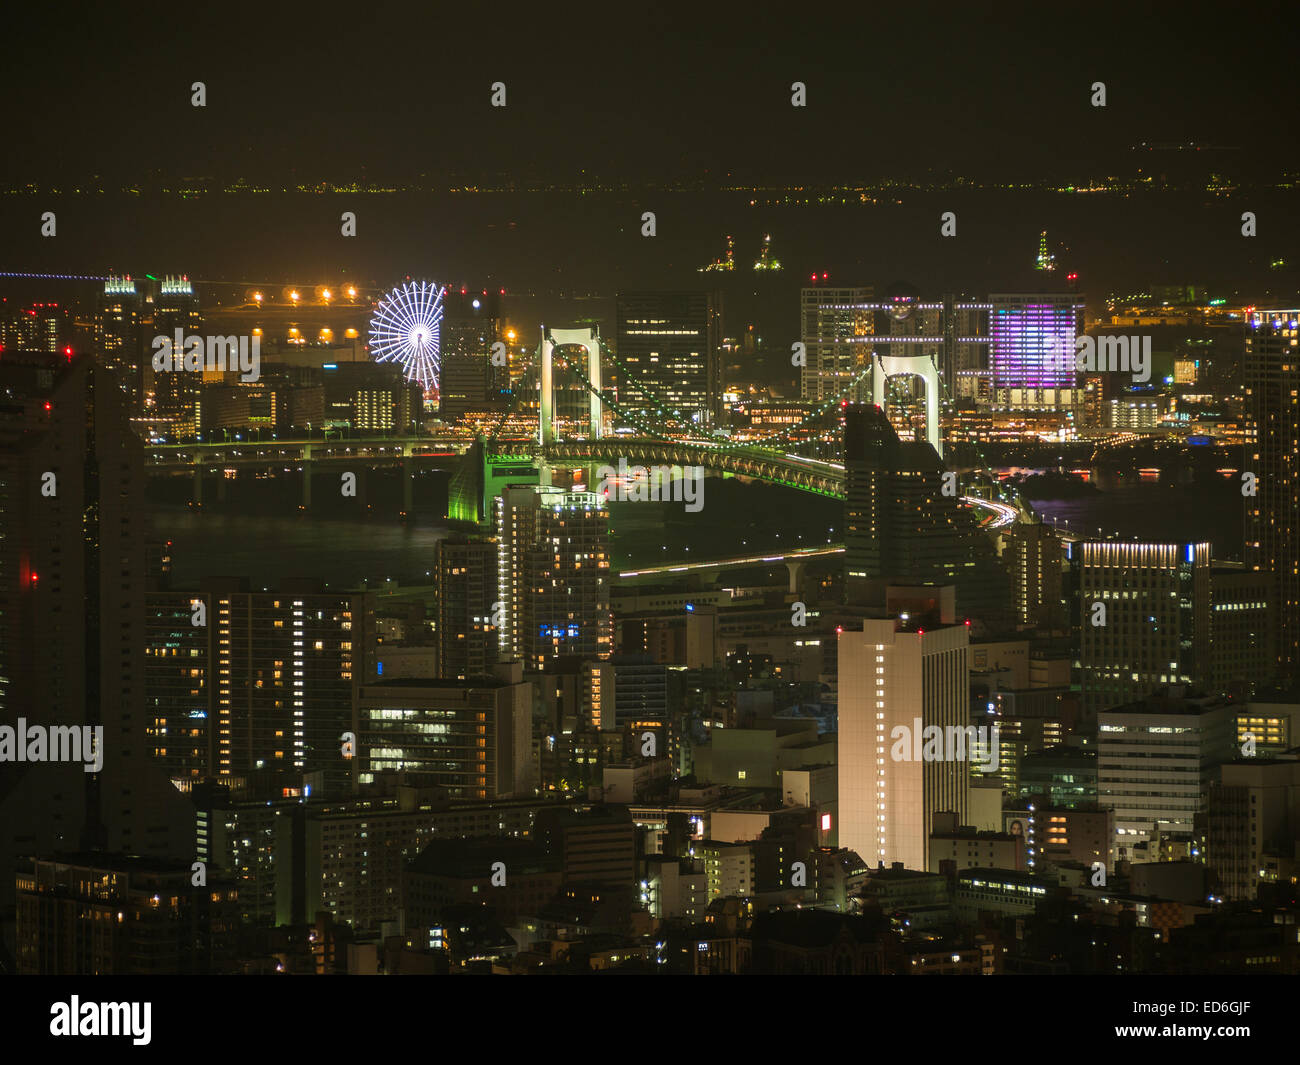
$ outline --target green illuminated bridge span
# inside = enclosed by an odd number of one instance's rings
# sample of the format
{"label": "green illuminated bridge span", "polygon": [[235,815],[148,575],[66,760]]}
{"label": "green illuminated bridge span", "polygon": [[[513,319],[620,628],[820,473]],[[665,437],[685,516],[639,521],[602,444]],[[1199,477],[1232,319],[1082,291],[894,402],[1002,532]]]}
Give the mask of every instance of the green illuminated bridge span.
{"label": "green illuminated bridge span", "polygon": [[634,465],[700,466],[712,472],[744,476],[833,498],[844,498],[844,468],[838,465],[755,447],[718,447],[701,444],[615,436],[596,440],[578,440],[550,443],[540,449],[540,458],[550,463],[581,462],[598,462],[615,467],[621,458]]}
{"label": "green illuminated bridge span", "polygon": [[[488,519],[488,503],[500,483],[534,479],[538,466],[567,464],[608,465],[616,468],[620,459],[638,466],[698,466],[717,474],[740,476],[840,500],[845,496],[844,466],[763,447],[613,436],[595,440],[571,440],[540,445],[535,441],[498,441],[495,449],[458,433],[433,436],[347,436],[330,439],[284,439],[145,445],[147,464],[157,473],[193,473],[195,501],[202,501],[203,474],[241,468],[315,469],[351,466],[361,459],[368,465],[400,465],[403,472],[405,509],[410,510],[410,479],[416,462],[455,467],[448,517],[480,523]],[[1020,515],[1015,506],[967,495],[962,501],[988,511],[985,527],[996,528],[1014,523]],[[304,505],[310,505],[310,478],[303,478]]]}
{"label": "green illuminated bridge span", "polygon": [[[843,465],[755,447],[715,446],[685,442],[678,443],[631,437],[611,437],[602,439],[555,442],[540,448],[539,460],[551,463],[577,462],[605,464],[615,468],[620,459],[626,459],[629,465],[652,466],[699,466],[716,473],[743,476],[836,499],[845,499],[845,469]],[[987,512],[985,528],[999,528],[1013,524],[1022,516],[1017,506],[975,496],[962,496],[962,501]]]}

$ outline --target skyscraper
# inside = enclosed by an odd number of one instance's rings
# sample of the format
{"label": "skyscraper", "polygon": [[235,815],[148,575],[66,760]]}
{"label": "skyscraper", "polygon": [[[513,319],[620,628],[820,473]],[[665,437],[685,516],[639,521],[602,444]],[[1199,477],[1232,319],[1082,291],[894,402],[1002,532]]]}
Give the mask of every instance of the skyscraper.
{"label": "skyscraper", "polygon": [[551,486],[509,486],[495,499],[498,555],[497,577],[503,620],[499,638],[502,658],[523,660],[528,670],[544,670],[556,657],[607,658],[613,647],[609,592],[609,534],[608,507],[604,498],[592,492],[567,492]]}
{"label": "skyscraper", "polygon": [[99,359],[126,394],[128,413],[132,415],[138,412],[143,390],[143,359],[144,347],[141,334],[141,295],[130,277],[110,277],[105,283],[97,304],[94,322],[94,336]]}
{"label": "skyscraper", "polygon": [[851,403],[869,399],[871,381],[865,372],[870,366],[870,340],[875,329],[875,305],[872,301],[872,289],[868,286],[843,287],[807,286],[801,290],[801,340],[804,345],[806,362],[801,371],[801,396],[806,401],[821,402],[845,393],[855,378],[861,378],[848,398]]}
{"label": "skyscraper", "polygon": [[710,426],[721,413],[721,295],[713,292],[632,293],[619,293],[616,306],[616,339],[618,359],[629,368],[631,376],[620,375],[619,406],[653,417],[659,404],[695,425]]}
{"label": "skyscraper", "polygon": [[7,351],[0,363],[0,391],[7,399],[0,413],[0,715],[10,727],[22,716],[30,726],[102,729],[100,772],[88,772],[82,762],[0,762],[0,905],[13,897],[15,856],[97,847],[139,855],[169,856],[187,853],[193,844],[193,809],[151,762],[144,688],[146,537],[144,453],[128,422],[122,390],[91,358]]}
{"label": "skyscraper", "polygon": [[1068,400],[1072,403],[1077,376],[1075,364],[1075,340],[1082,327],[1083,303],[1078,295],[1041,293],[1019,294],[991,294],[990,325],[990,366],[995,390],[1008,390],[999,397],[1010,406],[1055,406]]}
{"label": "skyscraper", "polygon": [[173,781],[193,784],[214,774],[211,759],[210,715],[214,710],[209,701],[209,631],[206,625],[195,625],[197,605],[207,611],[206,597],[171,591],[153,591],[145,595],[145,697],[152,756]]}
{"label": "skyscraper", "polygon": [[497,545],[486,540],[463,540],[445,539],[438,542],[436,560],[438,597],[437,638],[439,672],[444,679],[461,680],[490,674],[497,660],[498,635],[494,618],[494,604],[499,601],[496,575]]}
{"label": "skyscraper", "polygon": [[1300,679],[1300,462],[1296,459],[1300,451],[1300,309],[1261,312],[1252,318],[1245,342],[1246,443],[1243,472],[1254,474],[1254,494],[1244,494],[1245,522],[1245,561],[1251,568],[1273,574],[1273,605],[1280,684],[1287,687]]}
{"label": "skyscraper", "polygon": [[851,600],[881,602],[885,584],[955,584],[958,607],[963,615],[977,616],[995,628],[1005,627],[1010,621],[1008,580],[990,539],[956,496],[943,493],[943,465],[932,447],[923,440],[902,442],[879,407],[857,405],[848,407],[845,414],[845,465],[846,469],[845,534],[846,591]]}
{"label": "skyscraper", "polygon": [[892,619],[867,619],[860,632],[846,629],[838,636],[839,735],[839,844],[859,853],[869,863],[902,862],[909,869],[924,870],[929,868],[929,838],[937,811],[953,812],[966,823],[969,758],[912,758],[922,739],[914,735],[915,728],[961,729],[969,724],[969,627],[963,624],[926,628]]}
{"label": "skyscraper", "polygon": [[[152,398],[153,414],[162,432],[174,438],[191,437],[197,430],[197,405],[203,374],[192,372],[153,372],[150,363],[148,393]],[[173,340],[177,329],[186,337],[200,332],[203,322],[198,299],[188,278],[167,277],[160,282],[152,306],[152,331],[147,337],[147,352],[151,358],[153,338],[163,336]]]}
{"label": "skyscraper", "polygon": [[1209,673],[1208,641],[1210,608],[1210,545],[1106,542],[1071,544],[1071,556],[1079,561],[1082,711],[1085,724],[1096,722],[1098,711],[1134,702],[1163,687],[1197,682]]}
{"label": "skyscraper", "polygon": [[350,786],[352,771],[340,754],[342,733],[351,729],[354,691],[361,681],[367,642],[373,637],[373,597],[367,593],[327,592],[310,580],[284,579],[276,591],[251,591],[243,579],[215,578],[201,582],[201,598],[206,602],[211,680],[208,686],[212,776],[243,778],[262,771],[299,784],[304,773],[323,772],[327,787],[336,792]]}
{"label": "skyscraper", "polygon": [[492,366],[491,350],[498,337],[498,325],[501,314],[500,292],[493,290],[472,293],[449,290],[446,294],[441,329],[441,372],[439,382],[439,412],[444,421],[458,420],[467,410],[481,410],[498,401],[501,390],[507,387],[505,366]]}
{"label": "skyscraper", "polygon": [[1012,603],[1016,624],[1047,630],[1066,627],[1068,620],[1063,590],[1063,545],[1055,531],[1041,522],[1015,524],[1005,535],[1003,557],[1012,586]]}

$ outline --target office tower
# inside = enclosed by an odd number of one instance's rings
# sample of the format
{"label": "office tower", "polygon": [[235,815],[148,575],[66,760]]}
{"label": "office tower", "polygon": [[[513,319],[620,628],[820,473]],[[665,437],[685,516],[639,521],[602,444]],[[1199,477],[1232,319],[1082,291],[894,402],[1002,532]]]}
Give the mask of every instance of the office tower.
{"label": "office tower", "polygon": [[174,439],[194,437],[198,423],[198,401],[203,374],[187,371],[154,372],[152,368],[152,346],[156,337],[165,337],[174,344],[175,332],[180,329],[182,337],[201,334],[203,323],[198,298],[188,278],[167,277],[161,281],[152,303],[152,328],[146,332],[147,395],[152,397],[152,412],[162,432]]}
{"label": "office tower", "polygon": [[591,492],[568,492],[549,486],[508,486],[495,500],[498,558],[497,576],[502,613],[500,648],[502,658],[522,659],[529,670],[553,669],[556,657],[607,658],[612,648],[612,619],[609,600],[609,523],[606,499]]}
{"label": "office tower", "polygon": [[[802,289],[802,338],[808,359],[802,374],[802,398],[809,402],[844,395],[851,403],[872,401],[872,377],[866,376],[850,393],[845,391],[851,379],[872,368],[873,358],[912,360],[921,374],[932,366],[937,375],[939,399],[956,397],[959,374],[986,371],[988,363],[990,303],[950,293],[937,300],[923,301],[912,287],[898,282],[876,300],[870,287],[838,287],[816,284]],[[888,384],[896,403],[910,404],[922,396],[916,379],[898,378]],[[909,420],[919,423],[919,418],[900,416],[897,425]],[[914,424],[910,435],[920,437],[920,424]],[[889,374],[896,373],[895,365],[882,368]]]}
{"label": "office tower", "polygon": [[0,718],[10,727],[23,717],[29,726],[102,729],[100,772],[86,772],[83,762],[0,762],[0,907],[12,899],[16,856],[96,847],[154,857],[188,853],[193,841],[193,809],[150,762],[144,684],[147,513],[144,455],[128,421],[121,389],[89,358],[6,350],[0,366],[0,528]]}
{"label": "office tower", "polygon": [[877,305],[872,301],[872,288],[865,286],[847,287],[805,286],[801,295],[801,341],[804,345],[806,362],[801,371],[801,396],[805,401],[821,402],[843,395],[852,403],[870,399],[871,340],[875,329]]}
{"label": "office tower", "polygon": [[1074,404],[1076,379],[1075,340],[1082,327],[1083,302],[1077,294],[1001,294],[990,295],[990,367],[1000,403],[1014,408],[1069,406]]}
{"label": "office tower", "polygon": [[943,297],[942,329],[944,341],[943,359],[940,368],[949,398],[957,396],[957,382],[960,374],[986,371],[988,367],[989,323],[991,304],[950,294]]}
{"label": "office tower", "polygon": [[1020,765],[1020,798],[1028,800],[1037,800],[1045,805],[1064,808],[1072,808],[1095,805],[1097,800],[1097,771],[1095,750],[1087,751],[1062,745],[1026,754]]}
{"label": "office tower", "polygon": [[481,677],[466,681],[401,680],[361,686],[357,694],[357,780],[362,784],[372,783],[381,772],[396,771],[417,774],[421,780],[446,788],[451,799],[493,799],[531,793],[535,781],[531,769],[532,736],[531,731],[532,685],[523,680],[520,663],[499,667],[496,677]]}
{"label": "office tower", "polygon": [[1091,726],[1100,710],[1133,702],[1164,686],[1200,682],[1208,664],[1208,641],[1210,606],[1210,545],[1107,542],[1086,542],[1071,545],[1071,557],[1079,560],[1079,610],[1083,725]]}
{"label": "office tower", "polygon": [[[961,729],[969,723],[969,628],[964,624],[920,628],[913,622],[867,619],[859,632],[846,628],[838,636],[839,737],[839,844],[857,852],[869,863],[902,862],[907,869],[929,869],[929,840],[936,812],[951,811],[966,824],[969,749],[963,757],[915,758],[927,728]],[[945,746],[944,756],[955,753],[955,747]]]}
{"label": "office tower", "polygon": [[198,431],[203,439],[221,439],[221,430],[265,430],[269,433],[278,427],[287,428],[284,405],[287,389],[265,378],[256,382],[205,384],[201,387]]}
{"label": "office tower", "polygon": [[[146,592],[145,597],[145,708],[151,756],[173,781],[190,785],[215,774],[210,762],[209,697],[209,631],[204,618],[196,614],[196,608],[207,609],[206,598],[181,592]],[[196,618],[205,624],[195,624]]]}
{"label": "office tower", "polygon": [[436,557],[436,582],[438,591],[437,638],[439,674],[444,679],[461,680],[490,674],[497,660],[498,634],[494,616],[494,604],[498,602],[497,574],[497,545],[487,540],[444,539],[438,542]]}
{"label": "office tower", "polygon": [[1053,530],[1041,522],[1014,525],[1004,536],[1003,558],[1011,583],[1012,605],[1017,625],[1047,631],[1065,627],[1068,623],[1063,584],[1064,549],[1060,539]]}
{"label": "office tower", "polygon": [[1206,685],[1211,691],[1248,698],[1271,685],[1277,672],[1275,628],[1276,618],[1270,604],[1275,591],[1271,573],[1252,569],[1238,562],[1215,562],[1210,573],[1211,600],[1209,650],[1210,660],[1206,675]]}
{"label": "office tower", "polygon": [[1219,884],[1218,892],[1229,901],[1254,901],[1261,882],[1281,880],[1288,868],[1294,873],[1296,815],[1300,808],[1300,762],[1292,756],[1283,759],[1247,758],[1222,765],[1221,780],[1211,786],[1206,799],[1206,863]]}
{"label": "office tower", "polygon": [[619,406],[658,422],[669,416],[682,428],[711,426],[721,414],[721,295],[711,292],[633,293],[619,293],[616,303],[616,353],[629,372],[620,374]]}
{"label": "office tower", "polygon": [[1159,836],[1191,837],[1195,816],[1203,809],[1203,799],[1220,765],[1233,756],[1233,707],[1216,699],[1188,699],[1172,688],[1169,695],[1153,697],[1101,712],[1098,716],[1098,805],[1113,811],[1115,835],[1111,857],[1116,860],[1158,860],[1155,845]]}
{"label": "office tower", "polygon": [[445,294],[443,318],[441,326],[441,370],[439,382],[439,413],[443,421],[455,421],[470,410],[483,410],[498,402],[503,389],[508,387],[506,366],[492,366],[491,348],[499,338],[499,323],[501,316],[501,294],[495,290],[470,293],[463,290],[450,290]]}
{"label": "office tower", "polygon": [[1286,688],[1300,679],[1300,472],[1296,457],[1300,449],[1300,340],[1300,310],[1265,311],[1253,316],[1247,333],[1245,361],[1246,439],[1243,471],[1254,474],[1255,495],[1244,495],[1245,523],[1245,561],[1251,568],[1272,574],[1279,683]]}
{"label": "office tower", "polygon": [[276,591],[251,591],[243,579],[213,578],[200,582],[200,597],[205,601],[209,635],[209,727],[212,735],[211,774],[219,778],[243,779],[263,773],[280,785],[301,785],[304,774],[323,773],[326,787],[335,794],[351,785],[351,769],[341,754],[343,732],[351,730],[354,690],[361,681],[367,646],[373,635],[373,597],[370,593],[325,592],[313,581],[284,579]]}
{"label": "office tower", "polygon": [[138,412],[142,398],[144,382],[143,367],[144,346],[141,331],[142,296],[131,277],[111,277],[105,281],[96,308],[94,322],[94,338],[99,361],[110,373],[126,394],[128,413],[132,415]]}
{"label": "office tower", "polygon": [[421,385],[406,380],[400,367],[391,363],[380,364],[360,362],[325,364],[321,373],[324,392],[324,414],[327,422],[363,430],[396,432],[402,434],[418,431],[422,413]]}
{"label": "office tower", "polygon": [[923,440],[902,443],[882,411],[874,406],[854,405],[845,413],[845,464],[846,468],[845,539],[846,595],[854,602],[881,601],[885,584],[951,584],[957,587],[957,608],[965,615],[979,618],[995,629],[1005,626],[1010,619],[1008,579],[992,543],[957,497],[943,494],[943,466],[933,448]]}

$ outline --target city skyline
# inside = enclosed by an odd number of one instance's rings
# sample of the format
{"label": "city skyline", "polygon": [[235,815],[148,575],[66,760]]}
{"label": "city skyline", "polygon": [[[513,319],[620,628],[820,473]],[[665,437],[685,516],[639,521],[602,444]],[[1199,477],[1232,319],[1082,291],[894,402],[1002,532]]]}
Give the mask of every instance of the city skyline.
{"label": "city skyline", "polygon": [[[1015,8],[486,9],[15,12],[0,84],[11,122],[0,182],[0,971],[14,976],[13,1043],[102,1034],[178,1049],[204,1016],[183,976],[1070,976],[1078,979],[871,985],[887,1016],[925,1033],[923,1014],[1013,1017],[1013,1038],[1250,1040],[1289,1031],[1283,983],[1236,978],[1300,974],[1300,174],[1284,13]],[[291,1049],[321,1007],[342,1051],[375,1052],[371,994],[328,980],[312,1008],[275,985],[224,982],[258,1046]],[[425,1017],[396,995],[384,1009],[398,1023]]]}

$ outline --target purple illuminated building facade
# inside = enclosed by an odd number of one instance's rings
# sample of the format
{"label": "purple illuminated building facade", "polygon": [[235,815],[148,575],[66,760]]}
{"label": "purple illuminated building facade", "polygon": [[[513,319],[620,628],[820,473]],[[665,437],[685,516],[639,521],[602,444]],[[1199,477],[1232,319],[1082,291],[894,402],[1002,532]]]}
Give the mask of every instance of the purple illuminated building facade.
{"label": "purple illuminated building facade", "polygon": [[990,367],[995,388],[1035,389],[1073,388],[1076,382],[1075,339],[1081,330],[1083,305],[1077,294],[1035,294],[992,294],[990,315]]}

